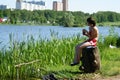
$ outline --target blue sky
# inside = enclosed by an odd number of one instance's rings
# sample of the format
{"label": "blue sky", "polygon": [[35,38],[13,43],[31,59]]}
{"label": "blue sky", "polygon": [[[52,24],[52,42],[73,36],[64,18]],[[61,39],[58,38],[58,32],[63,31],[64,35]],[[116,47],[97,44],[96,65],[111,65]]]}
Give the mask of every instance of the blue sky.
{"label": "blue sky", "polygon": [[[91,13],[101,11],[110,11],[119,12],[120,14],[120,0],[68,0],[69,2],[69,10],[72,11],[82,11],[86,13]],[[17,0],[1,0],[0,3],[0,4],[4,4],[9,6],[10,7],[15,8],[15,1]],[[60,1],[60,2],[63,0],[42,0],[46,2],[46,8],[48,9],[52,9],[52,2],[55,1]],[[30,1],[32,0],[28,0],[26,1]],[[35,0],[38,1],[40,0]]]}

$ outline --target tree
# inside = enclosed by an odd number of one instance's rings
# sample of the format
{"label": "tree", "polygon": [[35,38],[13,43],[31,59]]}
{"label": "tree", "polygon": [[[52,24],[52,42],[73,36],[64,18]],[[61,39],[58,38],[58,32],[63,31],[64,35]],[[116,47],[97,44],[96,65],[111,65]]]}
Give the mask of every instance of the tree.
{"label": "tree", "polygon": [[6,17],[10,17],[11,10],[9,9],[7,9],[3,11],[3,16]]}
{"label": "tree", "polygon": [[72,13],[74,17],[74,25],[75,27],[80,26],[84,26],[86,22],[86,20],[89,14],[86,14],[80,11],[75,11],[77,12],[72,12]]}
{"label": "tree", "polygon": [[67,14],[67,11],[61,19],[61,24],[66,27],[70,27],[73,26],[74,22],[74,15],[73,17],[72,13],[68,12]]}
{"label": "tree", "polygon": [[3,10],[0,10],[0,18],[4,17],[3,16]]}

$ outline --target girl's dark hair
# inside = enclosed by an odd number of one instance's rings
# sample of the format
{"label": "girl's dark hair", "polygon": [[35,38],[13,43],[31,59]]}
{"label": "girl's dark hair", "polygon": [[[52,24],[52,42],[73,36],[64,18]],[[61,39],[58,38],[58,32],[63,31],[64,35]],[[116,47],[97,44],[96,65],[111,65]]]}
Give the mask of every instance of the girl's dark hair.
{"label": "girl's dark hair", "polygon": [[93,26],[96,26],[96,24],[95,20],[91,17],[89,17],[88,19],[87,17],[87,22],[91,24],[93,24]]}

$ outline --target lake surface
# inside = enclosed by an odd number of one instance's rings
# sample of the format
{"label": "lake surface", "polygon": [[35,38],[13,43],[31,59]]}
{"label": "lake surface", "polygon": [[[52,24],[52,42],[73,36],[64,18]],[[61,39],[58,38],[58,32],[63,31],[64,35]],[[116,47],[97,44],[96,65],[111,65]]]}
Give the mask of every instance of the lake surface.
{"label": "lake surface", "polygon": [[[88,29],[88,27],[84,27],[80,28],[80,27],[75,28],[71,27],[73,28],[70,27],[70,28],[59,26],[31,26],[23,25],[25,26],[13,25],[0,25],[0,44],[1,46],[5,46],[9,44],[9,39],[10,41],[9,35],[11,34],[13,35],[15,40],[19,41],[23,40],[27,40],[27,37],[31,35],[34,35],[32,36],[36,39],[38,39],[39,36],[41,36],[41,38],[46,39],[50,39],[51,33],[52,32],[53,32],[58,35],[58,38],[65,37],[72,37],[74,35],[81,34],[82,32],[82,30],[83,28]],[[110,27],[97,27],[99,28],[99,32],[101,36],[105,36],[109,34]],[[115,28],[115,32],[119,32],[118,33],[120,36],[119,30],[120,32],[120,28],[116,27]]]}

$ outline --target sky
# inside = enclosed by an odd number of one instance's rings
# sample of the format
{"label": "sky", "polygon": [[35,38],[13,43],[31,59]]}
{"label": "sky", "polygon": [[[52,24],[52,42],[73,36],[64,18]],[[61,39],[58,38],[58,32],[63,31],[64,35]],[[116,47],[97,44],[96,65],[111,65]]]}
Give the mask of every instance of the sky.
{"label": "sky", "polygon": [[[69,7],[68,5],[69,11],[81,11],[85,13],[95,13],[99,11],[112,11],[120,13],[120,0],[68,0],[68,3]],[[12,8],[15,8],[15,4],[16,0],[1,0],[0,2],[0,6],[2,4],[7,5]],[[62,2],[62,0],[42,0],[46,2],[46,9],[51,9],[52,11],[52,2],[54,1],[58,1]],[[31,0],[25,0],[28,1],[33,1]],[[41,1],[39,0],[34,0],[37,1]]]}

